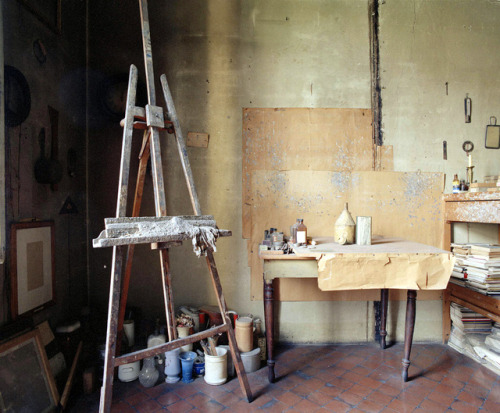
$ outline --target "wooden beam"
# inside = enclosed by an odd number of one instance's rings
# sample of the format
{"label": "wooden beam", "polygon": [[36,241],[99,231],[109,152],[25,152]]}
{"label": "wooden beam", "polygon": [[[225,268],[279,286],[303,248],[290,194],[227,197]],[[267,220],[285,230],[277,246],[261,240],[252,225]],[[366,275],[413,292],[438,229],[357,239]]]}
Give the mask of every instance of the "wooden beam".
{"label": "wooden beam", "polygon": [[371,91],[371,100],[373,123],[373,141],[375,145],[379,146],[383,145],[383,140],[381,124],[382,124],[382,102],[381,93],[380,70],[379,30],[379,7],[378,0],[369,0],[369,20],[370,54]]}

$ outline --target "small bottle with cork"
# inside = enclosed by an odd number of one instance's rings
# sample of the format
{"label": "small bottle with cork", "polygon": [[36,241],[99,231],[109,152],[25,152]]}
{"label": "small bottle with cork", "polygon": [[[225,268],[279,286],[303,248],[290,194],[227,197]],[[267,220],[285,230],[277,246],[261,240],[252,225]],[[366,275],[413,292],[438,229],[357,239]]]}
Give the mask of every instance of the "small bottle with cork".
{"label": "small bottle with cork", "polygon": [[307,244],[307,228],[303,221],[303,219],[297,219],[296,238],[296,243],[300,246],[306,246]]}
{"label": "small bottle with cork", "polygon": [[457,174],[454,175],[452,186],[453,184],[452,193],[456,193],[460,192],[460,181]]}

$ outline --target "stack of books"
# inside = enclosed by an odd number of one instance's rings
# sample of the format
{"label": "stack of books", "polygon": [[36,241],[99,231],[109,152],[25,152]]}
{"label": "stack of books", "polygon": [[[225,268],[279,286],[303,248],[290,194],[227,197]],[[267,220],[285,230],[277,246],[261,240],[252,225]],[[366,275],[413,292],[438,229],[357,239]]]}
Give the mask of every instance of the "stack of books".
{"label": "stack of books", "polygon": [[484,343],[474,346],[474,350],[477,355],[480,359],[481,363],[491,370],[495,372],[496,374],[500,374],[500,323],[495,322],[492,328],[491,334],[486,337]]}
{"label": "stack of books", "polygon": [[451,275],[450,282],[458,285],[465,286],[467,278],[467,269],[464,263],[465,259],[470,255],[470,250],[471,246],[468,244],[462,244],[452,243],[451,246],[452,251],[456,259],[453,270]]}
{"label": "stack of books", "polygon": [[490,349],[500,353],[500,323],[496,322],[495,322],[491,330],[491,334],[486,337],[485,342],[485,343]]}
{"label": "stack of books", "polygon": [[489,187],[487,190],[491,192],[495,192],[500,191],[500,175],[493,175],[489,176],[485,176],[484,178],[484,182],[492,184],[491,183],[495,184],[495,187]]}
{"label": "stack of books", "polygon": [[467,275],[467,286],[474,290],[487,295],[500,295],[500,245],[472,244],[469,255],[462,261]]}
{"label": "stack of books", "polygon": [[474,349],[477,346],[483,346],[487,335],[491,333],[492,329],[492,321],[488,318],[456,303],[452,302],[450,306],[450,315],[452,322],[452,326],[450,336],[448,342],[449,346],[475,360],[481,362],[481,358]]}
{"label": "stack of books", "polygon": [[496,244],[470,244],[471,246],[470,251],[471,255],[486,257],[491,260],[498,259],[500,260],[500,245]]}
{"label": "stack of books", "polygon": [[454,243],[452,246],[452,251],[456,259],[454,268],[450,278],[450,282],[467,287],[473,290],[486,295],[495,295],[500,296],[500,245],[494,244],[473,243],[469,244],[458,244]]}
{"label": "stack of books", "polygon": [[450,315],[453,325],[458,329],[462,330],[466,334],[490,334],[492,329],[492,320],[459,304],[452,302],[450,306]]}

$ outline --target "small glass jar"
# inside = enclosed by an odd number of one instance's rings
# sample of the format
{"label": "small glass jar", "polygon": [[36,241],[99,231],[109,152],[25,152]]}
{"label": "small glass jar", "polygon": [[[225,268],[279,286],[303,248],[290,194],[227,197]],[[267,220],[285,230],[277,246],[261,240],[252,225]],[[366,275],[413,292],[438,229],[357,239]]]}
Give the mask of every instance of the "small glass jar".
{"label": "small glass jar", "polygon": [[290,226],[290,243],[295,244],[297,243],[296,239],[296,235],[298,223],[298,218],[296,222],[296,223]]}

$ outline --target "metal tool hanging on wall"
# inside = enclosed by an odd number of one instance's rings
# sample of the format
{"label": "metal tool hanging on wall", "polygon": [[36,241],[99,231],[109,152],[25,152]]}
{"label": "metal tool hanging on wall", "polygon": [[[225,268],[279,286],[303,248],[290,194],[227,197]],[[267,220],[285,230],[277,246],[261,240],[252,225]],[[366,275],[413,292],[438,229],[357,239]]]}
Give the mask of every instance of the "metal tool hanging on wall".
{"label": "metal tool hanging on wall", "polygon": [[464,99],[465,119],[465,123],[471,123],[471,119],[472,103],[471,98],[470,98],[468,93],[466,93],[466,98]]}

